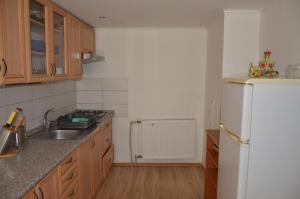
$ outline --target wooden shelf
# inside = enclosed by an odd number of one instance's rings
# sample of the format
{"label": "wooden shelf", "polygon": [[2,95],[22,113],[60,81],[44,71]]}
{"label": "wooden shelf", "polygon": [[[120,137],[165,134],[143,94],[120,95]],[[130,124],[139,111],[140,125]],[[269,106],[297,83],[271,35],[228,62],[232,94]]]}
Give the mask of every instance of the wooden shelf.
{"label": "wooden shelf", "polygon": [[45,52],[41,52],[32,50],[31,53],[35,55],[46,56],[46,53]]}
{"label": "wooden shelf", "polygon": [[220,130],[218,129],[207,129],[209,130],[205,130],[207,131],[207,135],[210,136],[216,146],[219,146],[219,138]]}
{"label": "wooden shelf", "polygon": [[207,169],[206,172],[209,173],[205,176],[209,178],[212,184],[214,189],[217,190],[217,185],[218,169],[216,168],[209,168],[211,169]]}
{"label": "wooden shelf", "polygon": [[35,19],[31,18],[30,17],[30,21],[36,24],[41,26],[45,26],[45,24]]}
{"label": "wooden shelf", "polygon": [[217,189],[218,169],[218,161],[219,151],[218,153],[219,145],[219,135],[220,131],[217,129],[210,129],[206,130],[207,134],[206,155],[206,161],[205,184],[204,199],[216,199],[217,197]]}
{"label": "wooden shelf", "polygon": [[212,160],[216,167],[217,169],[218,165],[218,152],[213,149],[208,149],[207,152],[210,156]]}
{"label": "wooden shelf", "polygon": [[63,30],[54,28],[54,31],[58,33],[64,33],[64,31]]}

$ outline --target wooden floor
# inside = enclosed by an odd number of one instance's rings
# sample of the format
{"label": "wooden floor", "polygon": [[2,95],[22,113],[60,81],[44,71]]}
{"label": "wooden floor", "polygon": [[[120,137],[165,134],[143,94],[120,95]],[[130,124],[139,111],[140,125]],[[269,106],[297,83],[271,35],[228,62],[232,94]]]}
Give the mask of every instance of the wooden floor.
{"label": "wooden floor", "polygon": [[134,168],[128,167],[113,167],[103,185],[97,196],[97,199],[202,199],[203,197],[204,172],[202,168],[196,167],[138,167]]}

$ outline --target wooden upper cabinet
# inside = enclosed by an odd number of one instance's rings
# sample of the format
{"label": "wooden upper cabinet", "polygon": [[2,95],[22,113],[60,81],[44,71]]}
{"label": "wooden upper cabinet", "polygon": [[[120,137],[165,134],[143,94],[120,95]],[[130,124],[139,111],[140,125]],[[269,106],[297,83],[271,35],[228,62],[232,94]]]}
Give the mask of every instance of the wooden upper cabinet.
{"label": "wooden upper cabinet", "polygon": [[24,14],[23,10],[24,4],[24,0],[1,0],[0,3],[0,84],[7,84],[26,83],[26,64],[24,47],[25,45],[24,29],[23,22]]}
{"label": "wooden upper cabinet", "polygon": [[82,79],[82,73],[81,52],[90,52],[95,53],[95,33],[94,28],[72,16],[68,12],[51,2],[51,0],[0,0],[0,84],[10,84],[53,81],[53,80]]}
{"label": "wooden upper cabinet", "polygon": [[53,79],[54,69],[53,65],[51,63],[51,19],[50,21],[51,2],[48,0],[25,0],[25,28],[25,35],[27,43],[26,45],[27,47],[27,69],[28,78],[29,82],[38,82],[49,81]]}
{"label": "wooden upper cabinet", "polygon": [[68,55],[67,48],[68,43],[67,40],[67,12],[57,6],[53,4],[52,3],[50,16],[51,26],[51,61],[50,65],[52,66],[53,70],[53,74],[54,80],[63,80],[68,78],[68,74],[67,53]]}
{"label": "wooden upper cabinet", "polygon": [[68,60],[69,74],[69,78],[72,79],[81,79],[83,71],[82,72],[81,55],[81,48],[80,44],[81,40],[80,35],[81,22],[77,19],[71,15],[69,15],[68,18]]}
{"label": "wooden upper cabinet", "polygon": [[94,28],[84,23],[81,23],[81,51],[84,52],[90,52],[95,53],[96,49],[95,48],[95,32]]}

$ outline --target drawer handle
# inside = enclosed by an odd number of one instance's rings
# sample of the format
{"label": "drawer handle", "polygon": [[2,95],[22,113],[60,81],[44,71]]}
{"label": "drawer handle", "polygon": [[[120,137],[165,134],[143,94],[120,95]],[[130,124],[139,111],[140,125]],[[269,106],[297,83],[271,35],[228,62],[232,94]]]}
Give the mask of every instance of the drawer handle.
{"label": "drawer handle", "polygon": [[95,146],[95,142],[93,140],[92,143],[91,148],[93,149]]}
{"label": "drawer handle", "polygon": [[71,194],[68,195],[67,198],[71,198],[75,193],[75,189],[74,187],[71,193]]}
{"label": "drawer handle", "polygon": [[66,182],[71,181],[73,179],[74,175],[73,171],[71,175],[66,181]]}
{"label": "drawer handle", "polygon": [[111,140],[108,138],[104,141],[109,142]]}
{"label": "drawer handle", "polygon": [[40,192],[42,196],[42,199],[44,199],[44,195],[43,191],[41,187],[38,188],[38,189]]}
{"label": "drawer handle", "polygon": [[65,163],[65,164],[69,164],[72,163],[73,159],[73,157],[71,157],[70,160]]}
{"label": "drawer handle", "polygon": [[2,59],[2,61],[4,65],[4,71],[3,75],[5,78],[7,71],[7,64],[5,60],[6,59]]}
{"label": "drawer handle", "polygon": [[108,123],[107,122],[106,127],[109,127],[110,123]]}

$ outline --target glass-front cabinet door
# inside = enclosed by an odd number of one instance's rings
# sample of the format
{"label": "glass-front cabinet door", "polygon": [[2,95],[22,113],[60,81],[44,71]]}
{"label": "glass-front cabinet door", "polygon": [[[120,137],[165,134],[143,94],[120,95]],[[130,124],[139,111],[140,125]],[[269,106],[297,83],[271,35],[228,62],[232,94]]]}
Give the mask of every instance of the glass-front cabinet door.
{"label": "glass-front cabinet door", "polygon": [[29,65],[31,65],[31,72],[29,69],[29,77],[31,82],[40,81],[48,81],[52,78],[54,70],[51,66],[50,62],[51,57],[50,50],[51,49],[50,42],[50,36],[49,32],[50,24],[50,10],[51,2],[47,0],[29,0],[29,22],[30,52]]}
{"label": "glass-front cabinet door", "polygon": [[52,48],[51,49],[52,59],[51,64],[54,70],[53,75],[56,79],[66,79],[68,78],[67,73],[67,55],[66,57],[67,51],[67,32],[66,34],[67,26],[67,14],[65,11],[54,5],[52,5],[51,14],[51,23],[52,33],[51,44]]}

